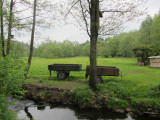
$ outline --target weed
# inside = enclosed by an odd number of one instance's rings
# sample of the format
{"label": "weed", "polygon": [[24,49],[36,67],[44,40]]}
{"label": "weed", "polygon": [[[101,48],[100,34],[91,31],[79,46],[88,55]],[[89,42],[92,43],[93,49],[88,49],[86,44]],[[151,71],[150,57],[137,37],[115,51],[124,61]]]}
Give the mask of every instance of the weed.
{"label": "weed", "polygon": [[124,109],[128,107],[128,104],[126,100],[119,99],[112,97],[111,96],[105,104],[111,106],[112,106],[113,109],[120,109],[118,108]]}
{"label": "weed", "polygon": [[160,85],[158,85],[156,86],[151,89],[151,93],[150,93],[152,97],[155,97],[160,98]]}
{"label": "weed", "polygon": [[152,98],[136,98],[132,97],[131,100],[131,104],[134,108],[141,109],[151,108],[158,109],[160,110],[160,100],[158,99],[153,98],[155,99]]}
{"label": "weed", "polygon": [[40,94],[41,97],[44,98],[46,93],[47,92],[41,91]]}
{"label": "weed", "polygon": [[128,93],[127,89],[124,88],[121,84],[114,82],[110,82],[105,85],[97,85],[98,90],[104,93],[104,92],[108,93],[109,96],[116,97],[122,99],[127,99],[129,96],[129,91]]}
{"label": "weed", "polygon": [[75,96],[75,101],[79,103],[80,102],[86,104],[88,104],[93,100],[94,96],[94,92],[88,87],[78,87],[74,89],[73,92]]}

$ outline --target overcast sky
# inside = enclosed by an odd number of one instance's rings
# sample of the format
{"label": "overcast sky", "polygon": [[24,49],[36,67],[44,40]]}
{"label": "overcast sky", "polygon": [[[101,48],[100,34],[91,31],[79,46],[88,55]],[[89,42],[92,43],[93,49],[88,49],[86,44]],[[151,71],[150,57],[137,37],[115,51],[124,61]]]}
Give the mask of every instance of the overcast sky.
{"label": "overcast sky", "polygon": [[[55,28],[47,30],[45,30],[41,33],[41,37],[35,38],[35,44],[37,45],[46,40],[45,39],[45,38],[49,38],[53,41],[55,40],[61,42],[65,40],[75,41],[79,41],[77,42],[82,43],[88,40],[89,40],[89,38],[86,32],[81,30],[76,26],[72,25],[68,25],[62,26],[58,25],[56,26],[55,24]],[[160,0],[148,0],[147,7],[148,5],[148,14],[152,16],[153,17],[160,9]],[[129,31],[137,29],[139,29],[141,21],[139,23],[135,22],[135,23],[132,22],[127,24],[125,30],[123,31]],[[30,34],[31,34],[30,32],[25,35],[26,36],[20,36],[22,37],[15,36],[15,39],[19,41],[23,41],[25,43],[30,43]]]}

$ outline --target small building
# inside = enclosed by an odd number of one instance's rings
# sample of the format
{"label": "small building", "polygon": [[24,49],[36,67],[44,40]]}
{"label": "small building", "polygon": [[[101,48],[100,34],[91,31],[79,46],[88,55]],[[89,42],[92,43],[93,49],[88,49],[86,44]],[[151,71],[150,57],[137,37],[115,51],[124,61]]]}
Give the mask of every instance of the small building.
{"label": "small building", "polygon": [[149,57],[150,61],[150,67],[160,67],[160,56],[153,56]]}

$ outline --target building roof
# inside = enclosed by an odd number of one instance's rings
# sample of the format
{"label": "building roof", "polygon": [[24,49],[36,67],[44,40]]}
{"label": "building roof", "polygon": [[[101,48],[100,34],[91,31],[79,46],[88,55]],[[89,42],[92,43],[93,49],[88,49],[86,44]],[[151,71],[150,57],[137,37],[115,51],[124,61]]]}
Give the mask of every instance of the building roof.
{"label": "building roof", "polygon": [[160,56],[150,56],[152,57],[147,57],[151,59],[153,58],[157,58],[160,59]]}

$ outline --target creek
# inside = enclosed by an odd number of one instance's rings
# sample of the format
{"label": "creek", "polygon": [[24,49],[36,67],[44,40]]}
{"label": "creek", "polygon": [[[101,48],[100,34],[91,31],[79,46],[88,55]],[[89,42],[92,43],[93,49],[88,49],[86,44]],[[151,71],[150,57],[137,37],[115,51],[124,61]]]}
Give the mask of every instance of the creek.
{"label": "creek", "polygon": [[41,103],[42,104],[37,104],[32,101],[28,100],[21,100],[9,97],[9,98],[6,99],[10,102],[16,102],[16,104],[9,106],[10,109],[14,111],[18,111],[17,118],[24,120],[156,120],[156,118],[151,118],[144,116],[139,116],[135,118],[133,117],[135,116],[130,116],[134,114],[122,113],[116,113],[109,110],[103,109],[80,109],[76,106],[66,106],[56,105],[52,105]]}

